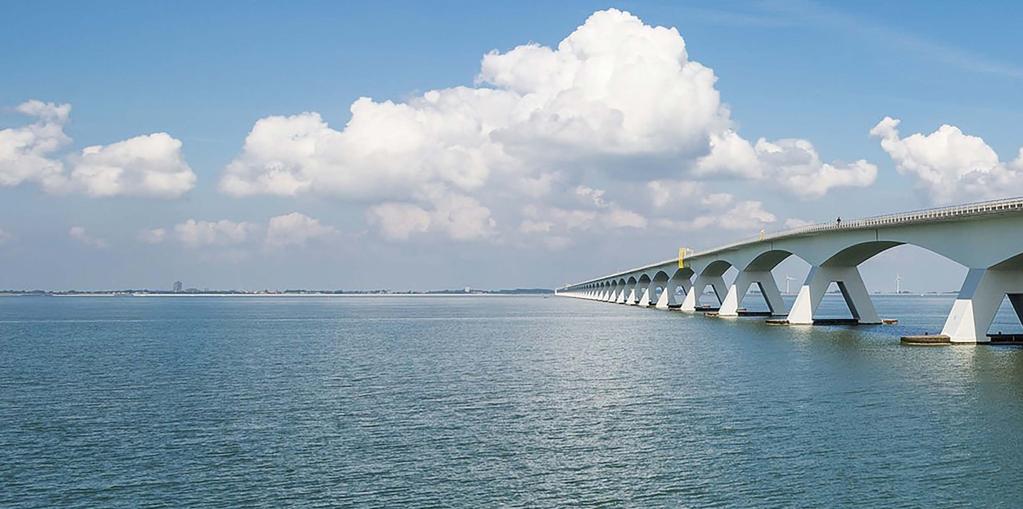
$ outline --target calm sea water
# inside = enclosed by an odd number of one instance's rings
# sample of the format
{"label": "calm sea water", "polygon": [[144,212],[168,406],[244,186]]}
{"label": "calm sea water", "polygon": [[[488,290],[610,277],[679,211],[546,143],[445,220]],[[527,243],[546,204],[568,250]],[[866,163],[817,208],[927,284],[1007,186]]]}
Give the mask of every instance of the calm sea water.
{"label": "calm sea water", "polygon": [[[798,506],[1017,507],[1023,503],[1023,350],[1015,347],[903,347],[898,335],[939,330],[952,297],[874,297],[882,316],[902,319],[898,326],[796,328],[764,325],[760,319],[729,320],[563,298],[517,297],[259,298],[0,298],[0,507],[352,507],[633,506]],[[1003,312],[996,327],[1011,330],[1014,317]],[[839,299],[829,296],[826,304],[837,311]]]}

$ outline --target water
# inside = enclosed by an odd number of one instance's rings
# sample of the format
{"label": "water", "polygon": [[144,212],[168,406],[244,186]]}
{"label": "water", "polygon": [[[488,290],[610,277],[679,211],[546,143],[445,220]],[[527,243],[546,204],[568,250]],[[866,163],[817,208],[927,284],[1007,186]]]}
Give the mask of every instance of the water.
{"label": "water", "polygon": [[[37,298],[0,299],[0,507],[370,507],[615,506],[802,506],[1013,507],[1023,499],[1018,473],[1023,465],[1023,350],[1015,347],[903,347],[897,335],[939,330],[951,297],[874,297],[882,316],[901,318],[900,326],[802,328],[764,325],[760,319],[728,320],[562,298],[514,297],[262,298]],[[998,327],[1010,328],[1011,315],[1001,314]],[[829,295],[827,305],[837,311],[840,300]]]}

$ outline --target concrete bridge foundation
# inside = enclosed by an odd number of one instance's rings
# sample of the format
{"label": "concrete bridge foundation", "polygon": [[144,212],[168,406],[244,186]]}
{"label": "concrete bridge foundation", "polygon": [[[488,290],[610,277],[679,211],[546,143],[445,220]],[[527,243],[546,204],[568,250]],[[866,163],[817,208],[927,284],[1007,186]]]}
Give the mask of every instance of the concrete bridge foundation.
{"label": "concrete bridge foundation", "polygon": [[1008,270],[973,268],[968,271],[966,279],[942,330],[942,335],[948,336],[952,343],[981,343],[990,342],[988,332],[996,314],[1004,299],[1008,297],[1018,318],[1023,322],[1023,270]]}
{"label": "concrete bridge foundation", "polygon": [[690,289],[686,294],[685,298],[682,303],[680,310],[688,312],[695,312],[699,304],[699,299],[704,292],[707,286],[711,286],[720,304],[727,293],[725,282],[722,276],[707,276],[702,274],[697,276]]}
{"label": "concrete bridge foundation", "polygon": [[728,287],[727,292],[717,316],[738,316],[738,312],[749,289],[753,284],[757,285],[765,299],[772,315],[784,314],[785,306],[775,279],[770,271],[742,271],[736,277],[733,284]]}
{"label": "concrete bridge foundation", "polygon": [[881,320],[876,311],[870,298],[857,267],[813,266],[809,273],[788,316],[788,324],[813,324],[819,307],[824,295],[832,282],[837,284],[854,319],[861,324],[880,324]]}

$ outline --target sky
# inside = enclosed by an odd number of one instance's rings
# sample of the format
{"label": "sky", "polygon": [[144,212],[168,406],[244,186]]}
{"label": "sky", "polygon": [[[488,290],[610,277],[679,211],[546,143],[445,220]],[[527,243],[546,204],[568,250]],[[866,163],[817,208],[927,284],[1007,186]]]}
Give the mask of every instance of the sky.
{"label": "sky", "polygon": [[[761,2],[287,2],[4,2],[0,9],[0,67],[0,289],[169,288],[175,279],[202,289],[392,289],[554,287],[671,257],[681,247],[699,249],[802,224],[1023,195],[1023,44],[1015,34],[1023,9],[1018,3],[822,2],[780,0]],[[910,245],[884,252],[861,267],[869,290],[892,291],[898,274],[905,290],[957,290],[965,270],[954,263]],[[806,263],[792,258],[774,271],[779,282],[806,274]]]}

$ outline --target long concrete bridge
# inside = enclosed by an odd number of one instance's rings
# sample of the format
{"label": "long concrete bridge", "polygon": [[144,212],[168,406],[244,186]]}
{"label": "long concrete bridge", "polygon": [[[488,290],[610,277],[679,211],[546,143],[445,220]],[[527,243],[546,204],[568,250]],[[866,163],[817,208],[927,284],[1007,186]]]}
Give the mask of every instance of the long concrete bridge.
{"label": "long concrete bridge", "polygon": [[[894,214],[847,221],[811,225],[768,234],[703,251],[688,253],[681,262],[675,258],[583,281],[557,290],[557,295],[691,312],[700,311],[699,298],[710,285],[719,302],[718,316],[739,316],[750,286],[757,285],[773,316],[786,317],[783,323],[810,325],[821,322],[817,311],[830,284],[836,282],[857,324],[881,323],[857,266],[881,252],[905,244],[916,245],[966,266],[969,271],[941,332],[951,342],[974,343],[990,341],[988,330],[1000,305],[1007,295],[1017,315],[1023,320],[1023,197]],[[791,255],[810,263],[811,268],[791,308],[787,310],[771,270]],[[738,273],[728,284],[723,276],[733,266]]]}

